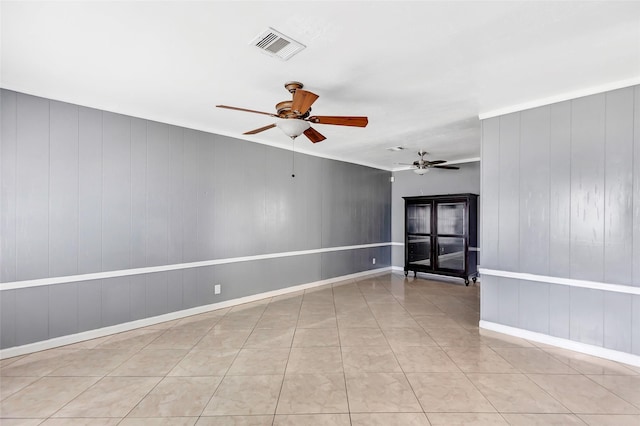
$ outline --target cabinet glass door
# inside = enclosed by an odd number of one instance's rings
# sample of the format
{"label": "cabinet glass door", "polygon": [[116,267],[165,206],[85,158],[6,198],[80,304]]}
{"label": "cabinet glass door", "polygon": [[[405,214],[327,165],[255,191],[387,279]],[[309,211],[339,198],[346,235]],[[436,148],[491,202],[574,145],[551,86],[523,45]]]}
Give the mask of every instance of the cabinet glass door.
{"label": "cabinet glass door", "polygon": [[460,271],[465,271],[465,239],[461,237],[437,237],[437,261],[438,269],[444,269]]}
{"label": "cabinet glass door", "polygon": [[416,204],[407,206],[407,213],[406,217],[407,223],[407,233],[412,234],[431,234],[431,204]]}
{"label": "cabinet glass door", "polygon": [[414,265],[431,266],[431,236],[412,235],[408,235],[408,262]]}
{"label": "cabinet glass door", "polygon": [[465,214],[465,203],[437,203],[437,233],[440,235],[464,235],[465,224],[464,220]]}

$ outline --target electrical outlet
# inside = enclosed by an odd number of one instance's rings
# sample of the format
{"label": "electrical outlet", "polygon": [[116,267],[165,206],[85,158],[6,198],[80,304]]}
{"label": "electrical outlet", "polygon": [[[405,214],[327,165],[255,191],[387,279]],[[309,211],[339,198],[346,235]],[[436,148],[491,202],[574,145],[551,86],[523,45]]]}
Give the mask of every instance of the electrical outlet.
{"label": "electrical outlet", "polygon": [[214,294],[217,295],[221,293],[221,286],[220,284],[216,284],[214,287]]}
{"label": "electrical outlet", "polygon": [[376,259],[375,256],[372,260],[372,264],[376,264]]}

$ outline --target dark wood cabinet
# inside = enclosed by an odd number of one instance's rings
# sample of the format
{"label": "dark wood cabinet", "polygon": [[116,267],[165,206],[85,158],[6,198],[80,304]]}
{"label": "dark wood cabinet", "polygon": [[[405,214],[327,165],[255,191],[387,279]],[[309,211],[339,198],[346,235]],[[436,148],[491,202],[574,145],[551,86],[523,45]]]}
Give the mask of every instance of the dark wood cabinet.
{"label": "dark wood cabinet", "polygon": [[474,194],[454,194],[447,195],[404,197],[405,203],[405,262],[404,271],[406,276],[409,271],[430,273],[463,278],[467,286],[471,278],[475,282],[477,278],[477,212],[478,196]]}

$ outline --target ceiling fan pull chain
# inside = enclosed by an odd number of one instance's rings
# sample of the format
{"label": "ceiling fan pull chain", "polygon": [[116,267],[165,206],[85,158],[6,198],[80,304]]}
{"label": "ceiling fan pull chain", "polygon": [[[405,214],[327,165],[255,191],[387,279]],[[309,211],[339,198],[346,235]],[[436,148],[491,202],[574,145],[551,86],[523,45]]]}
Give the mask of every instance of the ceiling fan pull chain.
{"label": "ceiling fan pull chain", "polygon": [[294,178],[295,178],[295,137],[292,137],[292,172],[291,177]]}

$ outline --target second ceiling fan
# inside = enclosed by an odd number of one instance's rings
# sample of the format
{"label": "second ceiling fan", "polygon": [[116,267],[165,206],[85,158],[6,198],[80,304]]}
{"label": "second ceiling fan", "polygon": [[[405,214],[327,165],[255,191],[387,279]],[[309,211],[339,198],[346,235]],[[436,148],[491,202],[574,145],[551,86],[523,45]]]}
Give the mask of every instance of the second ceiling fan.
{"label": "second ceiling fan", "polygon": [[444,160],[433,160],[431,161],[424,159],[424,156],[428,154],[426,151],[420,150],[418,153],[420,159],[415,161],[411,164],[403,163],[396,163],[403,165],[410,165],[416,168],[412,170],[416,173],[422,175],[428,172],[432,168],[447,169],[454,170],[458,170],[459,167],[448,165],[443,165],[448,161]]}
{"label": "second ceiling fan", "polygon": [[336,125],[358,127],[366,127],[368,123],[367,117],[361,116],[321,116],[311,115],[311,105],[316,101],[319,96],[311,92],[302,89],[303,83],[293,81],[285,83],[284,87],[292,94],[292,100],[283,101],[276,104],[276,113],[272,113],[224,105],[216,105],[216,107],[234,110],[262,114],[280,119],[277,123],[273,123],[253,130],[248,131],[242,134],[256,134],[274,127],[278,127],[286,134],[293,139],[303,133],[311,142],[316,143],[324,140],[327,138],[310,126],[310,123],[319,124]]}

